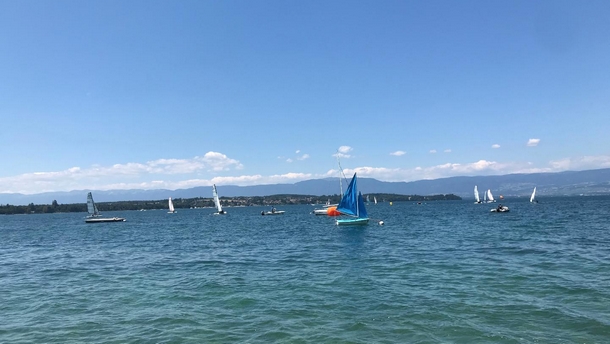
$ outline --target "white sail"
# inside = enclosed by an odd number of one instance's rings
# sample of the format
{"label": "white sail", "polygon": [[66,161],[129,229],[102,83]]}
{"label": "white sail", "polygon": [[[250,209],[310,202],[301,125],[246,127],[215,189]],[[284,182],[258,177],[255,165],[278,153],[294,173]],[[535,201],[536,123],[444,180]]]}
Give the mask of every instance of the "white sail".
{"label": "white sail", "polygon": [[170,196],[168,201],[169,209],[169,213],[175,213],[174,205],[173,204],[172,199]]}
{"label": "white sail", "polygon": [[480,203],[480,199],[478,189],[476,185],[474,187],[474,193],[476,201],[476,203]]}
{"label": "white sail", "polygon": [[92,193],[90,191],[87,196],[87,210],[89,214],[90,217],[96,217],[101,216],[101,214],[97,208],[97,207],[94,202],[92,197]]}
{"label": "white sail", "polygon": [[377,200],[375,196],[374,197],[374,204],[377,204]]}
{"label": "white sail", "polygon": [[487,191],[487,198],[489,202],[493,202],[495,201],[491,192],[489,188]]}
{"label": "white sail", "polygon": [[222,213],[222,209],[217,191],[215,184],[213,186],[213,192],[214,202],[216,206],[218,213]]}
{"label": "white sail", "polygon": [[534,202],[535,201],[536,187],[534,187],[534,189],[532,193],[530,198],[530,202]]}

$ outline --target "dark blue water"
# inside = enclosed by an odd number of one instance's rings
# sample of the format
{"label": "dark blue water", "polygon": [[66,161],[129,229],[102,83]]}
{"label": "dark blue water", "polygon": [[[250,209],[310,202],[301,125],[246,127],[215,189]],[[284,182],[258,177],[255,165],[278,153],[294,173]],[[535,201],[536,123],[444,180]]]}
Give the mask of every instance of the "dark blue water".
{"label": "dark blue water", "polygon": [[311,215],[312,206],[284,206],[285,216],[260,216],[261,207],[228,208],[228,216],[212,216],[213,209],[178,210],[177,215],[160,211],[104,213],[127,218],[125,223],[84,224],[84,213],[13,216],[0,216],[0,343],[268,343],[273,342],[308,343],[608,343],[610,337],[610,198],[545,198],[537,205],[518,199],[504,201],[512,210],[508,213],[490,213],[491,205],[475,205],[471,201],[368,205],[369,216],[386,224],[380,227],[374,220],[368,227],[336,227],[332,218]]}

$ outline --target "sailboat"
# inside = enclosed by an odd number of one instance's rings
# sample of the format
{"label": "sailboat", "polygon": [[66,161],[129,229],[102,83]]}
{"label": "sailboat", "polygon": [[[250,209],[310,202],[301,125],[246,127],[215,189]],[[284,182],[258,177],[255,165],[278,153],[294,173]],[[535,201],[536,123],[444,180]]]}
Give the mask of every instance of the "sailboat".
{"label": "sailboat", "polygon": [[476,185],[474,187],[474,193],[476,201],[473,203],[478,204],[482,203],[480,199],[478,189]]}
{"label": "sailboat", "polygon": [[216,215],[220,215],[225,214],[227,213],[223,210],[222,209],[217,191],[215,184],[213,184],[213,192],[214,202],[218,212],[214,213]]}
{"label": "sailboat", "polygon": [[126,220],[120,217],[106,218],[100,217],[102,216],[94,202],[91,191],[87,195],[87,210],[89,215],[86,217],[85,222],[88,223],[111,222],[121,222]]}
{"label": "sailboat", "polygon": [[374,197],[374,204],[377,204],[377,200],[375,196]]}
{"label": "sailboat", "polygon": [[536,191],[536,187],[534,187],[533,191],[530,198],[530,202],[533,203],[538,203],[538,202],[535,198]]}
{"label": "sailboat", "polygon": [[496,202],[492,194],[490,189],[488,189],[487,192],[487,201],[488,203],[495,202]]}
{"label": "sailboat", "polygon": [[170,196],[168,202],[169,207],[169,211],[167,212],[171,214],[176,213],[172,200],[172,199]]}
{"label": "sailboat", "polygon": [[337,208],[337,211],[344,215],[352,216],[354,218],[342,219],[336,219],[336,225],[364,225],[368,224],[369,220],[362,195],[357,189],[357,176],[355,172],[354,175],[350,183]]}

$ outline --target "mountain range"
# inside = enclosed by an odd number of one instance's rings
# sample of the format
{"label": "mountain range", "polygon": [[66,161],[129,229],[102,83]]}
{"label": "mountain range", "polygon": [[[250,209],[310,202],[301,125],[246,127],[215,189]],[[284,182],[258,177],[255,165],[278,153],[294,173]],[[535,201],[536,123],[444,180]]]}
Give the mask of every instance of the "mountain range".
{"label": "mountain range", "polygon": [[[385,182],[370,178],[358,178],[359,189],[363,194],[374,193],[387,193],[409,195],[455,194],[464,198],[474,198],[473,189],[476,184],[481,194],[484,190],[491,189],[496,196],[528,196],[536,185],[538,197],[551,196],[592,195],[610,194],[610,168],[581,171],[569,171],[553,173],[511,174],[495,176],[481,176],[455,177],[407,182]],[[51,192],[27,195],[15,193],[0,193],[0,204],[24,205],[29,203],[40,204],[50,204],[54,200],[61,204],[86,203],[86,192],[93,191],[96,202],[105,202],[139,200],[158,200],[170,197],[179,198],[212,197],[212,190],[211,186],[172,190],[161,189],[151,190],[111,190],[107,191],[85,190],[77,190],[66,192]],[[340,187],[338,178],[327,178],[302,181],[292,184],[278,184],[247,186],[217,185],[218,191],[221,197],[250,196],[262,196],[282,194],[321,195],[340,194]],[[342,184],[344,189],[349,181],[343,180]]]}

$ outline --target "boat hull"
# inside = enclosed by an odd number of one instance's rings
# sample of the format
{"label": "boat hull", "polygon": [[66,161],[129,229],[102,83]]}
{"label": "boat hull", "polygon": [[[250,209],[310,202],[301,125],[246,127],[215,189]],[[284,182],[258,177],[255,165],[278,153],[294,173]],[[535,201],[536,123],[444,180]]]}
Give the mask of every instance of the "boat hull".
{"label": "boat hull", "polygon": [[88,218],[84,221],[87,223],[93,223],[112,222],[122,222],[126,221],[125,218],[115,217],[111,218]]}
{"label": "boat hull", "polygon": [[353,219],[337,219],[336,221],[336,225],[341,226],[363,225],[367,225],[369,221],[369,218],[355,218]]}
{"label": "boat hull", "polygon": [[285,213],[285,211],[278,211],[272,212],[269,211],[265,212],[261,212],[261,215],[267,216],[268,215],[281,215]]}
{"label": "boat hull", "polygon": [[509,212],[509,208],[507,206],[503,206],[500,208],[495,208],[491,209],[491,212]]}

